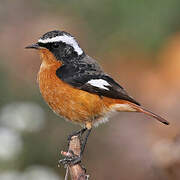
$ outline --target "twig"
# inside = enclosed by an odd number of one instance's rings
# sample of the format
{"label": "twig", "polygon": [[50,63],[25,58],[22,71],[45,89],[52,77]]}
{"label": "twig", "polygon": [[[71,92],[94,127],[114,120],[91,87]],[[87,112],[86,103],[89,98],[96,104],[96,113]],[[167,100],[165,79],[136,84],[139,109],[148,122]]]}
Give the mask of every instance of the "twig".
{"label": "twig", "polygon": [[[71,179],[72,180],[88,180],[89,175],[86,175],[85,168],[82,168],[81,164],[77,164],[73,165],[67,165],[66,173],[65,178],[67,180],[68,178],[68,172],[70,173]],[[73,155],[69,152],[75,152],[73,153],[79,156],[80,154],[81,149],[80,140],[78,136],[73,136],[71,139],[70,144],[69,142],[69,147],[68,152],[61,151],[63,152],[60,153],[64,156],[71,156]]]}
{"label": "twig", "polygon": [[64,180],[68,180],[69,168],[70,167],[66,167],[66,172]]}

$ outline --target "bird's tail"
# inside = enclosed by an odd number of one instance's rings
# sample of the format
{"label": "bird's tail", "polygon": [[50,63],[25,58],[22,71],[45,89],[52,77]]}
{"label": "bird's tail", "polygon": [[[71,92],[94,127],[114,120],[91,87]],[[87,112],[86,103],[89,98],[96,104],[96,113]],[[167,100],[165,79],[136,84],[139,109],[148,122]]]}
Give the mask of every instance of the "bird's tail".
{"label": "bird's tail", "polygon": [[164,124],[169,125],[169,122],[160,116],[148,110],[147,110],[141,106],[136,105],[131,103],[132,106],[133,104],[133,108],[137,110],[137,112],[141,112],[145,114],[154,118]]}
{"label": "bird's tail", "polygon": [[152,117],[164,124],[169,125],[169,122],[160,116],[148,110],[147,110],[141,106],[137,105],[133,103],[125,101],[127,102],[123,105],[127,104],[125,105],[129,105],[124,109],[122,110],[122,108],[120,105],[119,108],[117,108],[118,111],[129,111],[140,112]]}

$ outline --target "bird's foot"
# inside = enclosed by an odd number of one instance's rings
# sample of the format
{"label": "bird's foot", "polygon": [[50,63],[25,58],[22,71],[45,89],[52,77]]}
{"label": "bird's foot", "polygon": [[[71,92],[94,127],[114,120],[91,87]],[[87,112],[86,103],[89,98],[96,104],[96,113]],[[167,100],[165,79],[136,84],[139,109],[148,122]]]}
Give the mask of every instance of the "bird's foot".
{"label": "bird's foot", "polygon": [[78,164],[81,162],[81,157],[73,153],[75,152],[72,151],[68,151],[70,152],[66,153],[66,156],[64,153],[65,157],[66,158],[59,160],[59,164],[63,164],[66,168],[68,164],[69,166],[70,164],[70,166]]}
{"label": "bird's foot", "polygon": [[87,129],[88,128],[85,128],[81,129],[78,131],[73,132],[73,133],[68,136],[68,147],[69,145],[69,144],[73,136],[79,136],[77,137],[81,138],[83,134]]}

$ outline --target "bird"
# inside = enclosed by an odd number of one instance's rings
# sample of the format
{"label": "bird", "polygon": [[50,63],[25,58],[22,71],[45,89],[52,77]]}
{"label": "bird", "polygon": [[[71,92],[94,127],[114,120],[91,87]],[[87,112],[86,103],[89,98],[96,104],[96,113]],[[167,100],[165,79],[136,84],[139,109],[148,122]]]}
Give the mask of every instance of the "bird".
{"label": "bird", "polygon": [[35,44],[30,45],[24,48],[38,50],[42,61],[40,67],[38,74],[37,79],[41,93],[45,101],[54,112],[61,117],[69,121],[80,124],[83,127],[78,131],[71,134],[68,139],[70,140],[73,135],[81,135],[87,131],[87,133],[82,144],[80,156],[60,161],[63,163],[76,163],[80,162],[87,140],[92,128],[107,120],[112,112],[120,112],[124,111],[129,112],[138,112],[146,114],[167,125],[170,123],[160,116],[146,109],[138,102],[129,95],[123,87],[112,78],[109,74],[105,73],[96,60],[86,54],[84,50],[82,49],[74,36],[67,32],[58,30],[54,30],[48,32],[41,36]]}

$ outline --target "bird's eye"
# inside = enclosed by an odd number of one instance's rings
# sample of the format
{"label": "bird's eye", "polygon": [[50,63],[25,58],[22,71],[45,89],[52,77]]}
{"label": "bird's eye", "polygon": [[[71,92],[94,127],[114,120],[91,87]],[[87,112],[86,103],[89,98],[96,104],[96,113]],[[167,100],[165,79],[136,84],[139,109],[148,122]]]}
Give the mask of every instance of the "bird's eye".
{"label": "bird's eye", "polygon": [[54,43],[52,44],[53,48],[58,48],[59,47],[59,43]]}

